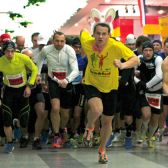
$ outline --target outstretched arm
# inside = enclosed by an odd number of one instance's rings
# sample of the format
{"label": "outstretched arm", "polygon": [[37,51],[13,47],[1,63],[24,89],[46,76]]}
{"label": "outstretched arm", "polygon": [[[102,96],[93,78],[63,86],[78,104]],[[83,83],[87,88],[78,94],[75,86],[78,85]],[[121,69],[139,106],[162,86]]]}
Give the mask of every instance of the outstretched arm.
{"label": "outstretched arm", "polygon": [[166,94],[168,94],[168,57],[166,57],[162,64],[163,78],[163,89]]}

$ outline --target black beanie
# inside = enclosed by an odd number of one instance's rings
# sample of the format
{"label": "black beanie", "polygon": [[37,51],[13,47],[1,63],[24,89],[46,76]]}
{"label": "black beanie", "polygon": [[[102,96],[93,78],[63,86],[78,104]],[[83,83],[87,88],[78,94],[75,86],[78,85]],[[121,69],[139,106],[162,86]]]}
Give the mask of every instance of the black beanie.
{"label": "black beanie", "polygon": [[142,51],[146,48],[152,48],[154,51],[153,43],[150,41],[144,41],[146,42],[142,43]]}
{"label": "black beanie", "polygon": [[76,38],[73,38],[72,43],[72,45],[81,45],[80,39],[78,37],[74,37]]}
{"label": "black beanie", "polygon": [[2,49],[4,53],[5,51],[5,50],[10,48],[11,50],[11,48],[15,50],[16,48],[16,47],[14,42],[10,40],[9,40],[5,42],[4,42],[2,46]]}

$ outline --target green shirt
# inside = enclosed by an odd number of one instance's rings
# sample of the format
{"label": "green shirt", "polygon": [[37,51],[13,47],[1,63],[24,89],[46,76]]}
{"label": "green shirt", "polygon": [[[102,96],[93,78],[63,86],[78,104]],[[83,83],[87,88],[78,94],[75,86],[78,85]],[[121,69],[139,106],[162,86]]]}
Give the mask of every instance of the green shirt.
{"label": "green shirt", "polygon": [[[14,55],[12,59],[10,61],[4,54],[1,58],[0,56],[0,72],[4,73],[3,74],[3,83],[8,86],[10,87],[17,88],[21,87],[27,84],[28,82],[30,85],[34,85],[37,75],[38,71],[37,67],[29,57],[25,55],[20,53],[14,52]],[[31,75],[29,79],[27,79],[27,70],[28,68],[31,72]]]}

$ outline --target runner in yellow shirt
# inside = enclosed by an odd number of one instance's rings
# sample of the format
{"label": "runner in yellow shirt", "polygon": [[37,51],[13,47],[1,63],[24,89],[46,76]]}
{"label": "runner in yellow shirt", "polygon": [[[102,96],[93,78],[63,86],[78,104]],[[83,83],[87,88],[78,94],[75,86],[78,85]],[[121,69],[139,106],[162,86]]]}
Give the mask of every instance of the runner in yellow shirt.
{"label": "runner in yellow shirt", "polygon": [[[92,140],[94,127],[95,122],[99,117],[102,113],[101,122],[102,125],[101,130],[101,137],[99,149],[99,163],[107,163],[108,160],[105,147],[108,139],[112,131],[112,121],[114,113],[116,110],[117,95],[118,83],[118,68],[121,69],[131,68],[138,64],[139,60],[130,49],[125,46],[122,43],[110,38],[110,31],[111,33],[110,27],[107,23],[99,22],[94,26],[93,35],[92,37],[85,29],[81,31],[81,35],[80,36],[83,49],[88,58],[88,63],[85,74],[84,81],[84,87],[86,96],[88,100],[89,108],[87,119],[88,119],[84,136],[84,141],[88,144]],[[127,62],[121,63],[120,59],[124,58]]]}
{"label": "runner in yellow shirt", "polygon": [[[20,147],[26,147],[28,142],[27,129],[27,125],[29,114],[29,106],[28,97],[29,97],[31,93],[31,89],[30,88],[35,82],[37,76],[38,70],[36,66],[32,61],[30,58],[23,54],[15,52],[15,43],[12,41],[6,41],[3,45],[2,47],[4,54],[0,59],[0,70],[3,74],[3,78],[4,90],[2,102],[3,117],[4,123],[4,130],[7,140],[7,144],[5,144],[4,151],[6,153],[10,153],[13,151],[14,147],[12,139],[12,126],[11,128],[13,116],[14,117],[19,118],[21,127],[22,129],[22,135],[23,135],[20,141]],[[27,73],[26,68],[27,68],[31,71],[31,75],[29,79],[27,79]]]}

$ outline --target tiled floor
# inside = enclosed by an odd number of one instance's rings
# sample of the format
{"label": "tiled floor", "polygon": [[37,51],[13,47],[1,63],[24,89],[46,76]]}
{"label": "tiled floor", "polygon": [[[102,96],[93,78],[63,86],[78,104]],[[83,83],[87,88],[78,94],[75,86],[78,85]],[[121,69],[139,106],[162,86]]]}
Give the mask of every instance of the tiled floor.
{"label": "tiled floor", "polygon": [[167,139],[163,139],[165,140],[154,150],[140,147],[140,146],[128,151],[121,147],[113,147],[108,150],[109,164],[98,164],[97,159],[97,148],[89,148],[67,149],[52,149],[49,145],[45,146],[42,150],[38,151],[31,149],[31,145],[26,149],[21,149],[16,145],[15,149],[12,154],[6,154],[2,153],[3,149],[4,148],[0,147],[0,168],[168,168],[168,150]]}

